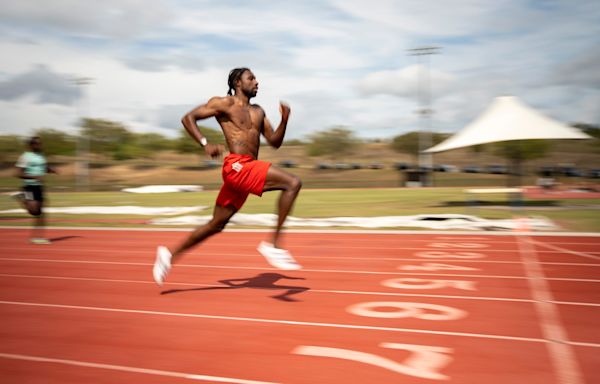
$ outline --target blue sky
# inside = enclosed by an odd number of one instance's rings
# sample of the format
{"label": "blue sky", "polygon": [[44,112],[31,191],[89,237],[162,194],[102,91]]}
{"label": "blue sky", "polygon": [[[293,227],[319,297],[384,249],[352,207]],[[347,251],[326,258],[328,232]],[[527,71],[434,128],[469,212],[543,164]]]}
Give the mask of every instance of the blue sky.
{"label": "blue sky", "polygon": [[[171,136],[178,134],[181,115],[191,108],[227,91],[227,74],[232,67],[249,66],[259,79],[260,89],[254,101],[262,106],[275,126],[279,121],[278,102],[283,99],[293,108],[287,138],[305,138],[313,132],[343,125],[365,138],[387,138],[418,129],[417,80],[420,69],[408,50],[420,46],[440,46],[442,54],[431,56],[431,78],[434,112],[432,126],[436,132],[455,132],[472,120],[497,96],[511,94],[559,121],[600,124],[600,6],[597,1],[476,1],[332,0],[289,2],[281,1],[106,0],[101,2],[66,0],[13,2],[0,0],[0,51],[0,133],[28,134],[36,128],[51,127],[75,133],[77,118],[83,114],[121,122],[137,132],[156,132]],[[93,85],[78,89],[71,79],[78,77],[94,78]],[[202,123],[216,127],[214,119]]]}

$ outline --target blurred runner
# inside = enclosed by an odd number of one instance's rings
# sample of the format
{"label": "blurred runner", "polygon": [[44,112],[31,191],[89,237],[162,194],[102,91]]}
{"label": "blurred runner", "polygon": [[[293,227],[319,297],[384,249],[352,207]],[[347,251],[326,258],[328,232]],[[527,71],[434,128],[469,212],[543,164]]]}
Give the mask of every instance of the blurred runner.
{"label": "blurred runner", "polygon": [[153,272],[154,280],[161,285],[173,264],[181,257],[182,253],[211,236],[222,231],[230,219],[243,205],[250,193],[261,196],[264,191],[282,190],[278,203],[278,220],[273,236],[272,243],[261,242],[257,250],[276,268],[291,270],[300,268],[289,252],[281,248],[280,235],[283,224],[290,212],[301,187],[301,182],[299,178],[275,167],[267,162],[257,160],[261,133],[272,147],[279,148],[283,141],[290,112],[289,106],[280,102],[281,121],[275,132],[260,105],[250,104],[250,99],[256,95],[258,90],[258,82],[251,70],[247,68],[236,68],[230,72],[228,80],[228,96],[211,98],[208,102],[195,108],[182,118],[183,125],[192,138],[202,146],[207,154],[213,158],[222,154],[223,146],[209,143],[199,131],[197,125],[198,120],[215,117],[222,128],[230,153],[224,159],[222,173],[224,183],[217,198],[212,219],[206,224],[198,228],[176,248],[158,247]]}
{"label": "blurred runner", "polygon": [[44,237],[45,219],[43,210],[45,198],[43,182],[44,178],[47,173],[56,173],[56,171],[48,166],[46,159],[42,151],[42,144],[40,138],[36,136],[28,140],[29,151],[24,152],[19,158],[16,164],[17,170],[16,176],[23,180],[23,186],[22,191],[14,196],[29,213],[35,217],[31,240],[32,244],[48,244],[51,242]]}

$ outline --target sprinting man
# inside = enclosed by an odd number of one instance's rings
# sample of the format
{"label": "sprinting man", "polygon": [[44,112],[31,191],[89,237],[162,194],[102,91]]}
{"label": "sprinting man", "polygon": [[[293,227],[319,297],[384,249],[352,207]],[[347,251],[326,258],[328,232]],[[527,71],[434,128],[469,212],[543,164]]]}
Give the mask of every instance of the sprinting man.
{"label": "sprinting man", "polygon": [[45,200],[43,182],[44,178],[47,173],[57,173],[54,169],[48,166],[46,159],[42,151],[42,144],[39,137],[35,136],[28,140],[29,151],[24,152],[19,158],[16,164],[17,171],[16,176],[23,180],[23,185],[22,192],[14,196],[26,210],[35,218],[30,241],[34,244],[50,244],[50,240],[44,237],[45,217],[43,210]]}
{"label": "sprinting man", "polygon": [[261,133],[272,147],[278,148],[282,145],[291,108],[284,103],[280,103],[281,121],[278,127],[274,131],[261,106],[250,103],[250,99],[256,95],[258,90],[258,82],[252,71],[247,68],[236,68],[230,72],[228,80],[228,96],[211,98],[208,102],[195,108],[182,118],[183,125],[192,138],[204,148],[206,154],[214,158],[220,155],[224,150],[223,146],[209,143],[199,131],[197,124],[198,120],[215,117],[222,129],[230,152],[223,160],[222,176],[224,183],[217,198],[212,219],[206,224],[198,228],[176,248],[158,247],[153,272],[154,280],[161,286],[172,265],[178,261],[184,252],[209,237],[222,231],[231,218],[243,205],[250,193],[261,196],[263,192],[278,190],[282,191],[278,203],[278,220],[273,234],[272,243],[261,242],[257,249],[270,264],[277,268],[291,270],[300,268],[289,252],[281,247],[281,230],[301,188],[301,182],[299,178],[275,167],[267,162],[257,160]]}

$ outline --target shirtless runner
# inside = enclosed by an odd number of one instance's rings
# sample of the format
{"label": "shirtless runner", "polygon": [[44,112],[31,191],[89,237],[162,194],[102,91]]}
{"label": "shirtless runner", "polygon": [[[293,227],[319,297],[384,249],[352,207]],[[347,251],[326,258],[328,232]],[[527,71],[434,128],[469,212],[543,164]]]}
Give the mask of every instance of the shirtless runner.
{"label": "shirtless runner", "polygon": [[184,252],[213,235],[222,231],[230,219],[242,206],[250,193],[261,196],[263,192],[278,190],[282,191],[278,203],[278,220],[273,234],[272,243],[260,242],[258,250],[270,264],[277,268],[289,270],[301,269],[287,250],[281,248],[280,237],[282,227],[301,188],[301,182],[299,178],[273,166],[268,162],[257,160],[261,133],[272,147],[278,148],[282,145],[290,112],[289,106],[280,102],[281,122],[274,131],[261,106],[250,103],[250,99],[256,95],[258,90],[258,82],[249,68],[236,68],[231,71],[228,80],[229,90],[227,97],[213,97],[205,104],[198,106],[183,117],[182,122],[189,135],[202,146],[207,154],[213,158],[219,156],[224,150],[223,146],[209,143],[199,131],[197,125],[198,120],[215,117],[222,129],[230,152],[224,159],[222,173],[224,183],[217,198],[212,219],[206,224],[198,228],[176,248],[169,249],[163,246],[157,247],[156,258],[153,270],[153,276],[158,285],[162,285],[172,265],[178,261]]}

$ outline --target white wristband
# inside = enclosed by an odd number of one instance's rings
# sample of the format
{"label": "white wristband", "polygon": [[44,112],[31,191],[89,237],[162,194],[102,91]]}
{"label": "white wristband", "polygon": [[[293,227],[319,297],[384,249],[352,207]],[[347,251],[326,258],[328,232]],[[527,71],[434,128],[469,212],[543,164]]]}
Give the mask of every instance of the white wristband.
{"label": "white wristband", "polygon": [[208,142],[206,138],[207,137],[202,137],[200,140],[200,144],[204,147],[208,144]]}

